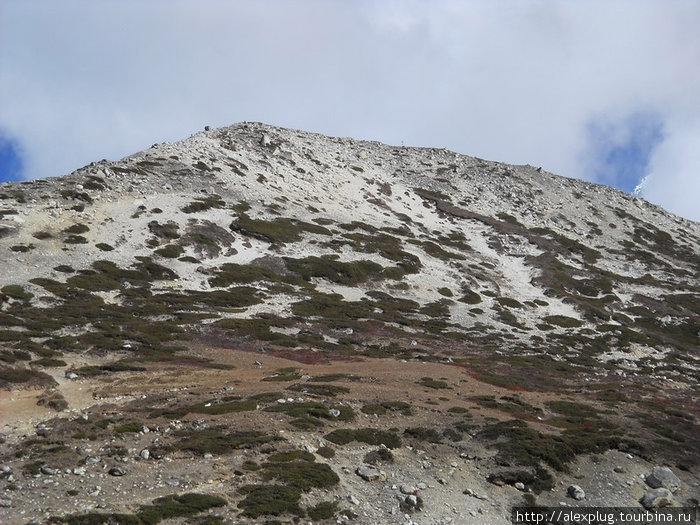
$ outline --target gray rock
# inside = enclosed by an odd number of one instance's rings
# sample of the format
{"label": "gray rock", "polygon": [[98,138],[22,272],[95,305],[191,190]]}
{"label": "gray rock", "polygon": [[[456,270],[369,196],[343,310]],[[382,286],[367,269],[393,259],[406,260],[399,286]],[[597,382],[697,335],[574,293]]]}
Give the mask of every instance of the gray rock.
{"label": "gray rock", "polygon": [[101,462],[101,459],[97,456],[87,456],[84,461],[85,461],[85,464],[97,464]]}
{"label": "gray rock", "polygon": [[670,490],[672,492],[676,492],[680,486],[681,483],[679,478],[667,467],[658,466],[653,468],[651,472],[646,476],[645,481],[647,485],[654,489],[663,488]]}
{"label": "gray rock", "polygon": [[400,487],[400,492],[403,494],[408,495],[413,494],[416,492],[416,488],[413,486],[406,484],[402,484]]}
{"label": "gray rock", "polygon": [[522,491],[525,490],[525,486],[524,483],[520,482],[516,482],[514,485],[514,487],[518,490]]}
{"label": "gray rock", "polygon": [[567,495],[575,500],[580,501],[585,498],[585,492],[580,486],[576,485],[570,485],[567,489]]}
{"label": "gray rock", "polygon": [[418,499],[416,495],[409,495],[404,499],[405,503],[411,507],[416,508],[418,505]]}
{"label": "gray rock", "polygon": [[150,451],[146,448],[145,448],[140,451],[139,456],[141,459],[146,460],[150,459]]}
{"label": "gray rock", "polygon": [[46,475],[51,476],[58,474],[59,472],[58,470],[45,465],[40,468],[41,473]]}
{"label": "gray rock", "polygon": [[78,375],[73,372],[67,372],[64,375],[66,376],[64,377],[70,380],[73,380],[78,378]]}
{"label": "gray rock", "polygon": [[655,488],[646,493],[639,502],[647,509],[657,508],[669,506],[673,504],[672,494],[667,488]]}
{"label": "gray rock", "polygon": [[12,501],[9,499],[4,498],[0,498],[0,508],[8,508],[12,507]]}
{"label": "gray rock", "polygon": [[356,474],[361,477],[367,481],[386,481],[387,478],[386,473],[375,467],[370,465],[362,465],[355,470]]}
{"label": "gray rock", "polygon": [[340,416],[341,412],[337,409],[332,409],[334,408],[330,409],[329,409],[328,413],[330,417],[336,418]]}
{"label": "gray rock", "polygon": [[348,498],[348,499],[351,504],[356,506],[360,504],[360,500],[353,495],[349,495]]}
{"label": "gray rock", "polygon": [[118,477],[120,476],[124,476],[126,473],[126,471],[120,467],[115,467],[111,468],[108,472],[110,475]]}
{"label": "gray rock", "polygon": [[86,469],[82,467],[76,467],[72,469],[72,473],[75,475],[82,476],[86,474]]}

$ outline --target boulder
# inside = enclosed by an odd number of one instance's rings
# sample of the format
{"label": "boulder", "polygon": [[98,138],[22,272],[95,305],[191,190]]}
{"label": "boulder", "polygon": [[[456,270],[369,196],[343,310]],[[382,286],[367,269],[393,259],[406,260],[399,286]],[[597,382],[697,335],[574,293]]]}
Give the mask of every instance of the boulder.
{"label": "boulder", "polygon": [[651,472],[645,477],[645,483],[653,489],[664,488],[669,490],[675,493],[680,487],[680,479],[672,472],[670,468],[661,466],[658,466],[653,468]]}
{"label": "boulder", "polygon": [[387,478],[386,473],[375,467],[370,465],[361,465],[355,470],[356,474],[362,478],[367,481],[385,481]]}
{"label": "boulder", "polygon": [[667,488],[655,488],[646,493],[639,502],[647,509],[657,508],[669,506],[673,504],[672,494]]}
{"label": "boulder", "polygon": [[580,486],[576,485],[570,485],[567,490],[567,495],[575,500],[580,501],[585,498],[585,492]]}

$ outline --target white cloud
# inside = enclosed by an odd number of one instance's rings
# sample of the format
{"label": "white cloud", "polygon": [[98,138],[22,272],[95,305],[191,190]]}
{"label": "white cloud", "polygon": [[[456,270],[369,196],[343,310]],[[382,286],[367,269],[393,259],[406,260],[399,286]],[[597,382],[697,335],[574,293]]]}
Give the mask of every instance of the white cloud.
{"label": "white cloud", "polygon": [[592,179],[599,152],[589,141],[590,124],[601,122],[620,127],[636,114],[655,114],[664,130],[663,140],[653,152],[645,197],[685,216],[694,216],[687,202],[700,200],[696,148],[700,115],[700,34],[694,24],[700,17],[700,3],[680,0],[597,0],[579,3],[561,0],[463,1],[327,0],[150,1],[5,0],[0,6],[0,123],[23,143],[29,177],[59,175],[99,158],[119,158],[159,141],[180,139],[208,124],[218,126],[248,119],[333,134],[415,145],[444,146],[465,153],[496,160],[539,165],[564,175]]}

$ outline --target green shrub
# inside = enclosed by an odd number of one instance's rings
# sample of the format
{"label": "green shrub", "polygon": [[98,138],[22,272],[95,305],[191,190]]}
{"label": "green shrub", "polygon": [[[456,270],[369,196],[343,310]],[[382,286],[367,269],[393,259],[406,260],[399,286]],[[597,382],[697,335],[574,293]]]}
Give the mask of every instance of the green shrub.
{"label": "green shrub", "polygon": [[281,439],[277,437],[268,435],[260,431],[236,431],[226,434],[220,429],[210,428],[204,430],[186,433],[182,433],[182,438],[171,447],[177,450],[185,450],[200,454],[210,453],[215,454],[225,454],[237,449],[250,448]]}
{"label": "green shrub", "polygon": [[574,328],[582,326],[583,323],[577,319],[571,317],[560,315],[552,315],[544,317],[544,321],[550,324],[566,328]]}
{"label": "green shrub", "polygon": [[1,294],[6,296],[18,300],[28,300],[35,296],[30,293],[25,291],[24,287],[20,285],[6,285],[0,289]]}
{"label": "green shrub", "polygon": [[414,439],[421,441],[426,441],[432,443],[441,443],[441,437],[439,433],[434,429],[430,429],[423,427],[413,427],[411,428],[405,428],[404,434]]}
{"label": "green shrub", "polygon": [[274,516],[280,516],[286,514],[292,514],[298,516],[303,516],[304,512],[299,505],[299,500],[301,496],[301,490],[295,486],[275,485],[247,485],[242,487],[239,492],[246,495],[245,499],[238,504],[239,508],[243,509],[243,516],[255,519],[265,515]]}
{"label": "green shrub", "polygon": [[114,427],[114,431],[119,434],[122,433],[135,433],[141,431],[142,427],[143,427],[143,423],[136,421],[125,423]]}
{"label": "green shrub", "polygon": [[181,209],[185,213],[192,213],[204,211],[214,208],[223,208],[226,204],[219,195],[212,195],[210,196],[197,198]]}
{"label": "green shrub", "polygon": [[69,235],[64,239],[64,243],[69,244],[87,244],[88,240],[84,237],[79,235]]}
{"label": "green shrub", "polygon": [[81,234],[90,231],[90,229],[87,225],[81,224],[75,224],[63,230],[64,233],[79,234]]}
{"label": "green shrub", "polygon": [[336,455],[336,451],[333,448],[324,446],[322,447],[321,447],[317,450],[317,454],[327,459],[331,459],[332,458]]}
{"label": "green shrub", "polygon": [[142,506],[136,514],[142,524],[147,525],[154,525],[165,519],[179,517],[195,515],[212,508],[221,507],[227,505],[226,500],[220,497],[206,494],[189,493],[181,495],[171,495],[154,499],[152,505]]}
{"label": "green shrub", "polygon": [[165,258],[176,258],[180,256],[183,252],[183,247],[176,245],[167,245],[154,251],[158,255]]}
{"label": "green shrub", "polygon": [[450,389],[449,384],[444,381],[440,380],[436,380],[429,377],[423,377],[416,383],[425,387],[433,389]]}
{"label": "green shrub", "polygon": [[368,464],[375,465],[379,463],[394,463],[394,457],[390,450],[386,448],[380,448],[371,451],[366,454],[363,459],[363,462]]}
{"label": "green shrub", "polygon": [[271,463],[284,463],[292,461],[305,461],[314,462],[315,458],[313,454],[307,451],[299,450],[293,450],[280,452],[275,453],[268,457],[268,461]]}
{"label": "green shrub", "polygon": [[295,242],[301,239],[301,234],[304,232],[323,235],[332,235],[331,231],[321,226],[294,219],[286,218],[277,218],[271,221],[259,219],[253,219],[241,211],[238,219],[230,225],[230,229],[243,235],[254,237],[274,244],[281,243]]}
{"label": "green shrub", "polygon": [[67,366],[66,362],[62,360],[54,358],[42,358],[31,362],[32,365],[40,366],[45,367],[58,367]]}
{"label": "green shrub", "polygon": [[337,502],[325,501],[319,503],[313,507],[307,509],[307,513],[309,518],[313,520],[318,520],[329,519],[333,517],[338,510],[338,506]]}
{"label": "green shrub", "polygon": [[411,416],[413,413],[411,405],[405,402],[397,401],[384,401],[386,402],[373,403],[364,405],[361,409],[362,413],[369,414],[384,415],[388,412],[399,412],[403,415],[407,416]]}
{"label": "green shrub", "polygon": [[324,436],[325,439],[339,445],[344,445],[356,441],[372,445],[384,445],[388,448],[393,449],[401,446],[401,441],[399,436],[393,432],[369,428],[362,429],[338,429]]}
{"label": "green shrub", "polygon": [[94,246],[102,251],[113,251],[114,249],[114,247],[106,243],[99,242]]}
{"label": "green shrub", "polygon": [[290,487],[298,488],[303,491],[308,491],[314,488],[329,488],[339,483],[340,480],[336,473],[325,463],[318,463],[306,461],[293,461],[282,463],[272,463],[268,464],[263,467],[262,475],[265,480],[275,479]]}

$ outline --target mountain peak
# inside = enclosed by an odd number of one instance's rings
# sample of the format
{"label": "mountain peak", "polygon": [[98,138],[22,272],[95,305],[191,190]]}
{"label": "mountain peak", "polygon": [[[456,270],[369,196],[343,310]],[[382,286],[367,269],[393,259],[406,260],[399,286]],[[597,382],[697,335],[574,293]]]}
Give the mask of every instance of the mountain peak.
{"label": "mountain peak", "polygon": [[[273,479],[289,488],[290,503],[280,514],[299,516],[301,491],[329,490],[342,500],[339,482],[371,501],[383,495],[353,473],[358,462],[382,464],[386,451],[361,459],[359,442],[390,447],[404,441],[413,448],[395,450],[396,470],[418,478],[438,467],[460,482],[445,480],[443,492],[420,492],[428,510],[459,500],[459,512],[468,516],[471,506],[461,493],[464,482],[480,487],[503,506],[515,504],[519,495],[490,490],[497,484],[518,484],[545,504],[556,504],[563,496],[548,492],[576,460],[588,477],[600,474],[576,455],[600,454],[609,474],[623,458],[636,476],[647,466],[638,456],[689,468],[699,460],[692,400],[697,394],[698,279],[700,235],[698,225],[612,188],[554,175],[539,168],[492,162],[442,149],[402,147],[246,122],[200,132],[178,143],[163,143],[117,161],[97,161],[64,177],[0,185],[0,261],[7,270],[0,275],[1,386],[39,400],[31,415],[72,450],[87,450],[78,435],[93,436],[103,462],[116,439],[127,449],[150,451],[124,463],[135,483],[149,483],[157,464],[180,476],[192,458],[221,454],[248,488],[216,490],[253,520],[264,514],[250,497]],[[22,448],[28,420],[10,395],[0,399],[9,427],[1,461],[29,472],[37,462],[73,469],[81,459],[68,452],[52,456],[42,447]],[[636,505],[637,493],[595,494],[587,501],[614,506]],[[30,480],[17,498],[35,516],[38,491],[54,490]],[[141,510],[111,496],[116,477],[101,475],[100,484],[116,509],[138,515]],[[372,522],[390,522],[396,495],[370,513]],[[320,446],[338,451],[338,459],[306,462]],[[218,476],[204,458],[195,485]],[[315,478],[305,469],[322,472],[327,486],[305,485]],[[428,468],[417,454],[427,446],[436,459]],[[74,411],[85,414],[86,430],[75,432]],[[403,495],[401,512],[417,511],[418,503]],[[160,497],[176,492],[161,485],[152,488]],[[293,457],[288,473],[275,461]],[[59,501],[56,512],[63,517],[70,509]],[[169,457],[171,463],[149,462],[151,457]],[[231,505],[225,512],[232,520],[238,513]],[[55,490],[67,490],[62,477]]]}

